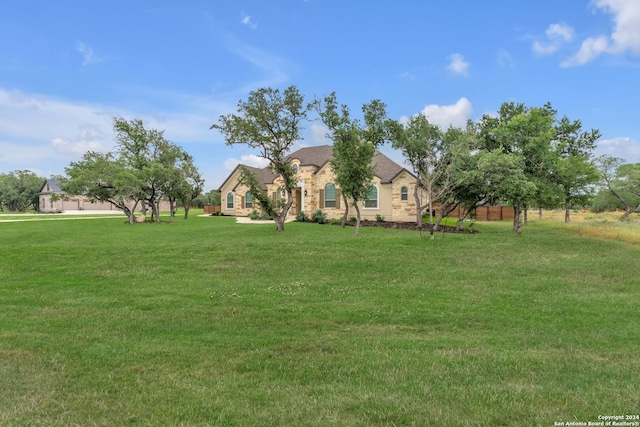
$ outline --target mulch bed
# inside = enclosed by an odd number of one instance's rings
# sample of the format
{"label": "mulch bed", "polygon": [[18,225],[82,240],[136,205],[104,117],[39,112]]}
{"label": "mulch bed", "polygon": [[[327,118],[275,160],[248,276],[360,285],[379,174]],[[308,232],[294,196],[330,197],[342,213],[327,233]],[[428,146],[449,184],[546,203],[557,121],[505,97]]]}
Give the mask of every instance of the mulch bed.
{"label": "mulch bed", "polygon": [[[360,225],[363,227],[370,227],[368,226],[387,228],[419,231],[416,222],[402,222],[380,221],[361,221]],[[478,232],[475,230],[470,230],[466,228],[462,230],[458,230],[452,226],[440,225],[436,233],[453,233],[474,234]],[[429,224],[422,223],[422,230],[424,232],[429,233]],[[355,226],[355,222],[348,221],[346,225]]]}

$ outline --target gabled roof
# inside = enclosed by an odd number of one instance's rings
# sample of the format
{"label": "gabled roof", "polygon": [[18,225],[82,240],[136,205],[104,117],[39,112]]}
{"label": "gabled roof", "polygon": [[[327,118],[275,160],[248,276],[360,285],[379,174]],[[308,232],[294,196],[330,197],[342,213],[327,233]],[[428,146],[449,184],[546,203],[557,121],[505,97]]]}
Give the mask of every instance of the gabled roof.
{"label": "gabled roof", "polygon": [[326,145],[321,146],[305,147],[298,150],[286,157],[290,160],[296,159],[300,161],[300,166],[315,166],[320,168],[332,159],[332,146]]}
{"label": "gabled roof", "polygon": [[265,190],[267,189],[267,185],[273,182],[277,175],[272,172],[267,168],[258,168],[246,165],[238,164],[221,185],[218,189],[220,192],[225,185],[238,170],[240,167],[244,167],[254,172],[258,180],[261,184],[261,188]]}
{"label": "gabled roof", "polygon": [[[287,158],[290,161],[295,159],[299,161],[301,166],[314,166],[320,169],[332,159],[332,146],[328,145],[322,145],[323,146],[304,147],[290,154]],[[413,176],[409,171],[395,162],[385,155],[376,150],[373,162],[376,166],[375,176],[377,176],[383,184],[390,183],[402,172],[406,171]],[[263,188],[266,189],[268,184],[272,183],[277,176],[267,168],[257,168],[243,165],[255,173]],[[220,187],[220,190],[234,174],[241,165],[238,165]]]}
{"label": "gabled roof", "polygon": [[[40,189],[39,194],[43,194],[62,193],[62,192],[59,185],[60,185],[59,180],[54,178],[49,178],[51,179],[45,179]],[[49,187],[49,190],[46,190],[47,186],[48,183]]]}

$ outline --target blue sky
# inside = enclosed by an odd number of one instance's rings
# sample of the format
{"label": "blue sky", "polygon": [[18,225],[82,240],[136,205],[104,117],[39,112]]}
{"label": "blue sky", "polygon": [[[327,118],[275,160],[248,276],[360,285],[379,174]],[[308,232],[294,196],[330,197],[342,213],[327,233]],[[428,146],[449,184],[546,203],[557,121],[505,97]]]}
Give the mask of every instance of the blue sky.
{"label": "blue sky", "polygon": [[[602,133],[596,154],[610,154],[640,163],[640,0],[437,1],[415,0],[376,1],[302,0],[122,1],[24,0],[4,5],[0,14],[0,173],[27,168],[42,176],[64,173],[64,168],[88,150],[111,151],[114,144],[112,117],[141,118],[147,127],[165,130],[165,136],[193,155],[206,180],[206,190],[217,188],[238,162],[261,166],[261,160],[246,145],[226,146],[220,134],[208,128],[222,115],[234,112],[238,101],[263,85],[281,89],[295,84],[309,101],[335,91],[339,101],[358,113],[362,104],[376,98],[386,103],[390,117],[398,119],[422,112],[433,122],[445,127],[496,112],[505,100],[538,107],[550,101],[560,115],[582,120],[585,129],[598,128]],[[308,123],[298,146],[327,144],[318,122]],[[400,162],[402,157],[388,147],[382,150]]]}

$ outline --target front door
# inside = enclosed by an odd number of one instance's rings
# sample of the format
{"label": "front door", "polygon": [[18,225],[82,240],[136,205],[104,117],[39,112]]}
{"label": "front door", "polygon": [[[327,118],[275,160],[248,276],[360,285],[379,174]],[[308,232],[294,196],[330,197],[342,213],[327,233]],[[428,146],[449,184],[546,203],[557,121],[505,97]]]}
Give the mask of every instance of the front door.
{"label": "front door", "polygon": [[301,196],[301,189],[299,188],[294,188],[293,195],[294,199],[293,204],[291,210],[292,215],[297,215],[301,210],[302,203]]}

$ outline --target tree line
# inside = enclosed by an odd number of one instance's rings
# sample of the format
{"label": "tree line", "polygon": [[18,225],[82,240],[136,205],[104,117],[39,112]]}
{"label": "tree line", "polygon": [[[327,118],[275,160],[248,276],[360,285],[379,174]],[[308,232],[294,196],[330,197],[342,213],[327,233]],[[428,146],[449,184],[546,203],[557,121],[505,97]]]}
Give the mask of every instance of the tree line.
{"label": "tree line", "polygon": [[[250,190],[261,210],[273,218],[281,232],[293,199],[292,192],[298,182],[288,157],[295,142],[301,140],[304,121],[321,120],[333,145],[331,167],[345,207],[343,227],[347,219],[349,205],[356,207],[356,235],[360,224],[359,202],[366,200],[375,172],[372,161],[376,150],[386,143],[400,151],[415,177],[416,222],[420,228],[425,214],[431,234],[437,230],[443,218],[458,208],[461,212],[458,225],[478,206],[490,204],[508,204],[514,208],[513,230],[519,234],[529,208],[563,208],[568,223],[572,208],[592,204],[592,210],[623,209],[623,218],[640,211],[640,163],[627,164],[621,159],[608,156],[594,157],[595,144],[600,135],[598,130],[583,130],[581,121],[559,116],[550,103],[536,108],[513,102],[504,102],[495,114],[485,114],[476,122],[468,121],[465,127],[440,128],[419,113],[404,121],[389,119],[384,102],[376,99],[362,105],[360,117],[355,117],[347,105],[339,103],[335,93],[307,102],[294,85],[283,90],[262,88],[250,93],[246,100],[240,100],[236,113],[221,116],[211,128],[220,131],[228,145],[247,144],[270,162],[268,168],[282,179],[286,199],[272,200],[249,169],[241,168],[240,179]],[[159,221],[159,202],[164,199],[170,203],[172,221],[176,205],[182,205],[188,218],[189,207],[220,203],[217,191],[202,194],[204,182],[190,154],[164,137],[163,131],[145,128],[142,121],[114,117],[113,124],[116,135],[116,150],[106,153],[88,152],[65,168],[66,176],[60,178],[61,189],[68,194],[84,194],[93,201],[108,202],[124,212],[133,224],[135,208],[150,209],[154,220]],[[0,210],[19,211],[38,208],[37,194],[44,180],[28,170],[0,174]]]}
{"label": "tree line", "polygon": [[241,169],[240,181],[249,188],[261,209],[275,219],[278,231],[284,230],[284,222],[293,199],[292,192],[296,185],[295,173],[287,158],[294,142],[301,139],[302,124],[314,110],[328,130],[327,137],[333,141],[333,157],[331,167],[345,203],[344,226],[349,204],[357,210],[356,235],[360,221],[358,203],[366,198],[372,183],[374,172],[372,162],[376,149],[387,143],[401,151],[416,178],[414,197],[416,201],[416,223],[421,227],[424,212],[428,213],[431,236],[446,215],[460,207],[459,227],[478,205],[507,204],[514,208],[513,231],[520,233],[529,208],[537,206],[541,215],[543,208],[564,207],[565,222],[569,222],[572,208],[586,205],[599,188],[598,198],[603,193],[625,207],[625,216],[640,211],[640,164],[626,165],[619,159],[603,156],[594,159],[593,151],[600,133],[597,129],[584,130],[581,121],[559,116],[550,103],[536,108],[513,102],[504,102],[495,114],[485,114],[476,122],[468,121],[465,128],[452,127],[442,130],[421,113],[405,121],[392,120],[387,116],[385,103],[377,99],[362,105],[362,119],[353,118],[349,107],[338,102],[335,93],[307,104],[295,85],[281,92],[277,89],[264,88],[251,92],[246,100],[239,100],[237,113],[222,116],[210,127],[221,132],[227,144],[245,144],[259,151],[259,155],[269,160],[269,169],[282,178],[287,198],[275,201],[263,190],[254,174],[247,168]]}

